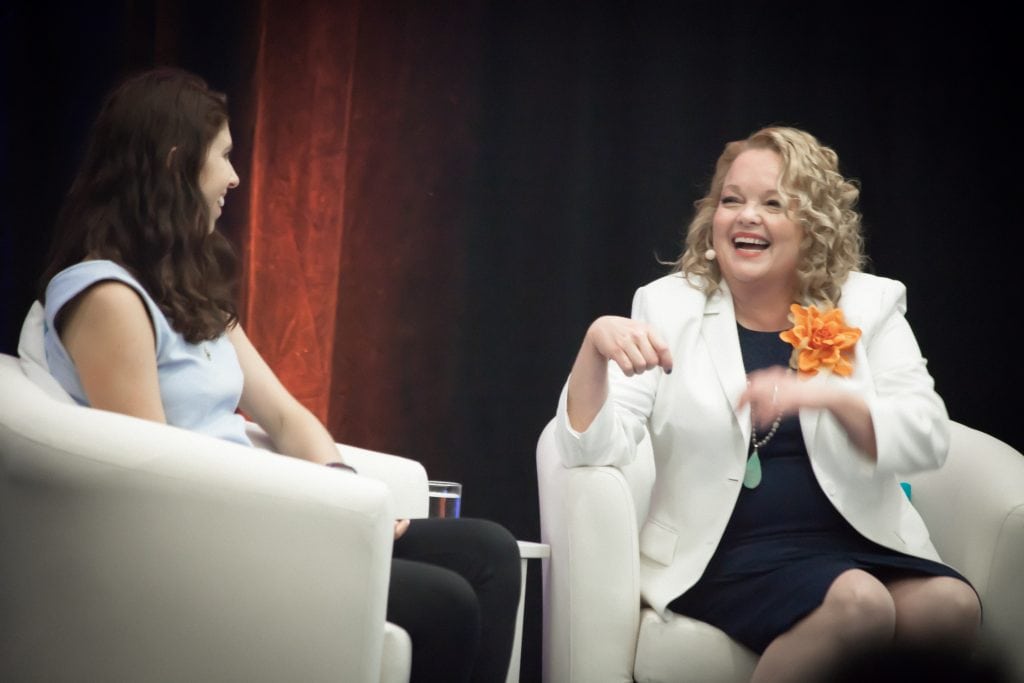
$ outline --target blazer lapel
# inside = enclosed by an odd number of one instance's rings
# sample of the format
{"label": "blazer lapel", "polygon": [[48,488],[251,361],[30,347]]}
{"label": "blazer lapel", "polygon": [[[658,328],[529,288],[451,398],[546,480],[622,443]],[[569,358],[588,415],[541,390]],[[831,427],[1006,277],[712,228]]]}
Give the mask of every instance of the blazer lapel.
{"label": "blazer lapel", "polygon": [[706,346],[725,398],[743,434],[745,441],[750,440],[750,410],[748,405],[738,411],[735,403],[746,387],[746,376],[743,365],[731,296],[723,281],[721,289],[706,302],[701,333],[702,338]]}

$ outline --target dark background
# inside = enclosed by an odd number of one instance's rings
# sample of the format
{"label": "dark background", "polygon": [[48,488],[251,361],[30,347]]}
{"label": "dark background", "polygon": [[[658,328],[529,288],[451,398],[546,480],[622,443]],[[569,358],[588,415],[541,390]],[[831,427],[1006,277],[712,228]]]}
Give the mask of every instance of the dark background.
{"label": "dark background", "polygon": [[[714,3],[364,2],[344,3],[359,30],[337,35],[338,56],[355,40],[364,117],[356,116],[359,165],[351,165],[340,193],[347,199],[334,347],[325,416],[337,440],[419,458],[433,477],[465,482],[463,514],[497,519],[523,539],[540,539],[533,451],[588,324],[601,313],[628,314],[633,289],[667,271],[658,261],[675,258],[695,200],[701,196],[723,143],[775,122],[804,128],[838,151],[845,175],[860,179],[871,272],[903,280],[909,289],[909,317],[952,418],[1022,448],[1020,386],[1017,233],[1021,226],[1017,98],[1020,62],[1008,18],[983,2],[940,13],[933,4],[870,11],[848,3]],[[264,224],[251,199],[249,177],[274,178],[275,164],[255,169],[257,120],[280,141],[302,133],[288,127],[304,102],[281,102],[261,120],[253,102],[269,90],[266,45],[285,30],[299,54],[304,27],[288,25],[288,16],[315,17],[328,3],[268,0],[259,3],[127,1],[63,6],[13,3],[0,10],[2,56],[0,134],[3,200],[0,204],[0,352],[14,353],[20,322],[34,295],[57,207],[72,177],[86,132],[103,94],[130,70],[171,63],[197,72],[229,96],[241,186],[225,211],[222,228],[243,246],[259,228],[286,234],[294,225]],[[522,680],[539,680],[539,566],[532,566],[529,588]],[[297,56],[292,73],[308,74],[336,56],[324,50]],[[292,302],[279,292],[277,316],[285,320]],[[261,265],[247,261],[251,282],[260,282]],[[359,361],[364,348],[375,349],[369,370]],[[255,310],[274,309],[272,296]]]}

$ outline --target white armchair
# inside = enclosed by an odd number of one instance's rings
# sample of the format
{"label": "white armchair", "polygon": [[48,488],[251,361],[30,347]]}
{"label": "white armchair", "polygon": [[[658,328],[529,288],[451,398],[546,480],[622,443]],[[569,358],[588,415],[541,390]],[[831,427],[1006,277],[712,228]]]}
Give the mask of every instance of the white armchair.
{"label": "white armchair", "polygon": [[[342,445],[342,454],[364,476],[354,476],[164,425],[74,405],[40,365],[39,315],[27,321],[18,358],[0,354],[0,680],[289,681],[408,681],[412,647],[406,632],[385,620],[394,518],[427,516],[427,473],[416,461]],[[256,441],[266,438],[254,427]]]}
{"label": "white armchair", "polygon": [[[550,559],[543,561],[543,680],[560,683],[590,683],[610,681],[690,681],[702,683],[747,681],[756,664],[757,656],[712,626],[680,615],[666,621],[640,603],[638,530],[648,511],[654,467],[649,441],[642,444],[636,461],[626,468],[600,467],[564,468],[557,451],[552,420],[539,437],[537,456],[542,541],[550,545]],[[983,632],[987,645],[1005,659],[1014,680],[1024,680],[1024,582],[1019,577],[1024,564],[1024,456],[996,438],[952,422],[952,446],[944,468],[909,478],[913,500],[927,523],[935,545],[943,558],[971,580],[985,604]]]}

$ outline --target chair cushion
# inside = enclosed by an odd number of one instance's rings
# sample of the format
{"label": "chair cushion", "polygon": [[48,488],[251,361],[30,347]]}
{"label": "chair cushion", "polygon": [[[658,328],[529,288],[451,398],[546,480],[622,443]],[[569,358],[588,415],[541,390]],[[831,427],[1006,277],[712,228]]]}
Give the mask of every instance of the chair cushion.
{"label": "chair cushion", "polygon": [[758,661],[757,655],[733,640],[720,630],[706,623],[670,612],[668,620],[663,620],[652,609],[643,609],[641,619],[634,676],[638,683],[650,682],[739,683],[748,681]]}

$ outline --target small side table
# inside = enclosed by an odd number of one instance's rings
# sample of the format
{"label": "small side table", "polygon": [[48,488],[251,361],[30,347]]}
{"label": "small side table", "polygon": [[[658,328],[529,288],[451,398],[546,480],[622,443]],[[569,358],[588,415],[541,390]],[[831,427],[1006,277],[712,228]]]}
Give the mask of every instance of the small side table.
{"label": "small side table", "polygon": [[548,558],[550,554],[550,548],[548,544],[525,541],[518,541],[521,559],[521,590],[517,615],[514,642],[506,683],[519,683],[519,678],[521,663],[522,633],[525,596],[527,582],[528,560]]}

